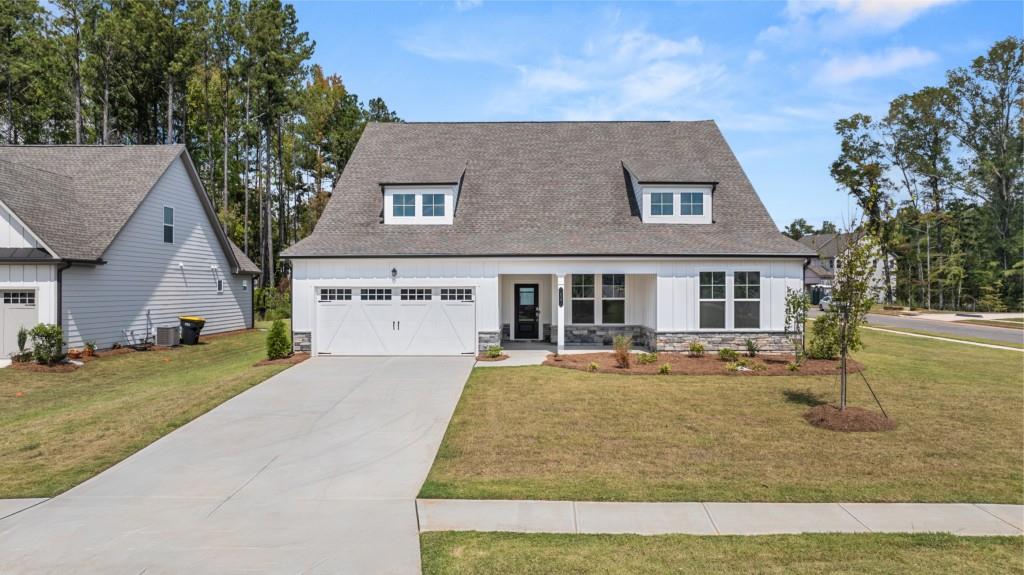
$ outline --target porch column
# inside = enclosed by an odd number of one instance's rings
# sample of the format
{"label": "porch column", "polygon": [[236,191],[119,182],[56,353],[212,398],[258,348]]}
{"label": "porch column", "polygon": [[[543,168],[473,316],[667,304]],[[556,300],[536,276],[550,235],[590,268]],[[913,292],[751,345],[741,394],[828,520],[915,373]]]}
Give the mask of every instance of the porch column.
{"label": "porch column", "polygon": [[557,274],[557,283],[556,300],[555,304],[557,307],[557,351],[560,353],[564,351],[565,345],[565,298],[568,296],[565,293],[565,274]]}

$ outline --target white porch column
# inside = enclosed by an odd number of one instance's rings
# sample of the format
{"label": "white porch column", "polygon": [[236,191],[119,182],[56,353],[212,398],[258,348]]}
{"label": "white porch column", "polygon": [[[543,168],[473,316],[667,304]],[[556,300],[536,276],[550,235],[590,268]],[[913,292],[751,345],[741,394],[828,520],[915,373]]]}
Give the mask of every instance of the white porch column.
{"label": "white porch column", "polygon": [[555,304],[557,308],[557,351],[560,353],[564,351],[565,345],[565,299],[567,295],[565,292],[565,274],[557,274],[557,283],[556,300]]}

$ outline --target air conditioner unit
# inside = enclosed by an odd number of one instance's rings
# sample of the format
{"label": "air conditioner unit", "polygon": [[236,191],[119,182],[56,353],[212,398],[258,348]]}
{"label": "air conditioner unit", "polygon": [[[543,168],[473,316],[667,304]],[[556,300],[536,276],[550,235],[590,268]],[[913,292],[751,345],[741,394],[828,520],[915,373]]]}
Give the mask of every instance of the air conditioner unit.
{"label": "air conditioner unit", "polygon": [[156,340],[156,346],[162,346],[169,347],[178,345],[180,342],[180,326],[171,326],[169,327],[157,327]]}

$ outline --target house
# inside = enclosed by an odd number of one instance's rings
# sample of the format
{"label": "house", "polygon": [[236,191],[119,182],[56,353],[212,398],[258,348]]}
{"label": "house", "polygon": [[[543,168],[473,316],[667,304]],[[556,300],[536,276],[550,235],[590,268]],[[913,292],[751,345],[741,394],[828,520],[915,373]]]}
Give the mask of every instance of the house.
{"label": "house", "polygon": [[3,301],[0,310],[0,354],[5,357],[17,349],[16,336],[19,326],[31,327],[39,323],[61,323],[67,347],[79,347],[93,341],[101,348],[143,340],[159,326],[177,325],[179,314],[198,315],[207,319],[204,334],[252,327],[252,287],[258,268],[225,236],[184,146],[162,146],[0,146],[0,291]]}
{"label": "house", "polygon": [[[830,292],[836,266],[841,263],[841,255],[851,241],[859,241],[863,236],[864,232],[854,232],[850,233],[834,233],[812,234],[802,236],[798,241],[817,253],[811,258],[805,270],[804,277],[805,290],[810,294],[812,303],[817,304],[823,296]],[[875,267],[870,284],[877,301],[884,302],[886,297],[884,265],[881,258],[875,258]],[[893,292],[895,290],[895,259],[890,257],[890,266]]]}
{"label": "house", "polygon": [[714,121],[691,122],[541,122],[368,124],[313,234],[283,252],[293,266],[293,326],[295,347],[320,355],[471,354],[506,341],[550,341],[559,345],[607,343],[621,333],[654,350],[683,350],[696,339],[712,350],[722,347],[742,348],[749,337],[771,352],[792,349],[784,330],[784,298],[788,290],[802,289],[804,262],[815,252],[779,233]]}

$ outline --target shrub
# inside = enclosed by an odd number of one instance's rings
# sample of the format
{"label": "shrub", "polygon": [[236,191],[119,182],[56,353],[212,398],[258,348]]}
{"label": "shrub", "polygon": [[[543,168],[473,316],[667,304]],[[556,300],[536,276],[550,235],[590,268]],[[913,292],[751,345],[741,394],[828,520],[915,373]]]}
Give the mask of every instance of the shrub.
{"label": "shrub", "polygon": [[499,345],[491,345],[486,349],[485,353],[486,357],[494,359],[500,358],[503,352],[503,348]]}
{"label": "shrub", "polygon": [[63,336],[61,327],[53,324],[40,324],[31,329],[28,334],[31,339],[33,348],[32,352],[35,360],[39,363],[51,365],[64,359],[65,355],[63,351]]}
{"label": "shrub", "polygon": [[791,362],[787,364],[787,369],[792,372],[795,372],[799,371],[800,367],[799,363],[793,362]]}
{"label": "shrub", "polygon": [[24,354],[28,338],[29,332],[24,326],[20,326],[17,335],[17,342],[19,354]]}
{"label": "shrub", "polygon": [[835,315],[830,314],[818,317],[813,323],[811,329],[811,336],[808,347],[807,356],[813,359],[834,359],[839,355],[840,349],[839,324]]}
{"label": "shrub", "polygon": [[631,350],[633,343],[632,337],[623,335],[617,335],[613,341],[614,353],[617,366],[621,368],[629,368],[631,361]]}
{"label": "shrub", "polygon": [[766,365],[762,363],[753,363],[748,366],[749,367],[754,371],[759,372],[765,371],[768,369]]}
{"label": "shrub", "polygon": [[730,348],[723,348],[718,351],[719,359],[726,362],[735,362],[739,357],[738,353]]}
{"label": "shrub", "polygon": [[670,364],[666,363],[659,368],[659,373],[663,375],[667,375],[670,374],[672,369]]}
{"label": "shrub", "polygon": [[254,296],[258,319],[265,321],[290,318],[291,314],[291,304],[290,293],[288,290],[282,291],[275,287],[269,287],[265,288],[256,288]]}
{"label": "shrub", "polygon": [[745,339],[745,345],[747,352],[748,357],[756,357],[756,356],[760,350],[759,346],[755,340],[749,339]]}
{"label": "shrub", "polygon": [[657,361],[658,357],[657,353],[648,353],[644,352],[637,355],[637,362],[640,364],[646,365],[655,363]]}
{"label": "shrub", "polygon": [[85,349],[89,351],[90,352],[95,352],[96,350],[97,345],[95,341],[89,340],[91,341],[86,341],[84,344]]}
{"label": "shrub", "polygon": [[596,372],[598,371],[600,367],[598,363],[596,362],[591,362],[588,366],[588,370],[592,372]]}
{"label": "shrub", "polygon": [[689,356],[694,357],[703,357],[705,354],[705,347],[700,341],[694,340],[689,343],[689,347],[688,352]]}
{"label": "shrub", "polygon": [[291,352],[291,341],[284,322],[279,319],[274,321],[267,335],[266,342],[267,357],[271,360],[281,359],[289,356]]}

